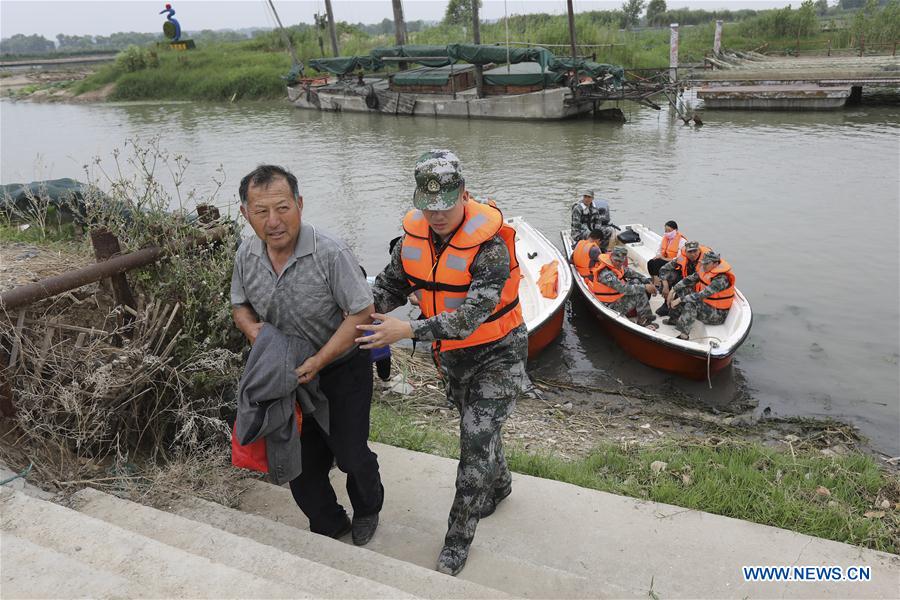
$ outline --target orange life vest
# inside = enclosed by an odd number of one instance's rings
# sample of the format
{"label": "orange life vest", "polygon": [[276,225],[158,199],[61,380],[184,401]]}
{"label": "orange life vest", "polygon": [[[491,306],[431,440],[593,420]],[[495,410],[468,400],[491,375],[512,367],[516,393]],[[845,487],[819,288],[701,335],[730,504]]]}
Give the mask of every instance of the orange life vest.
{"label": "orange life vest", "polygon": [[680,240],[687,239],[680,232],[676,230],[676,234],[671,241],[663,235],[661,246],[661,256],[668,260],[674,259],[679,253]]}
{"label": "orange life vest", "polygon": [[594,281],[589,283],[590,288],[600,301],[607,303],[615,302],[625,295],[620,293],[614,289],[602,283],[599,278],[602,271],[608,269],[612,271],[620,281],[624,282],[624,269],[614,265],[609,254],[603,254],[599,257],[600,263],[594,272]]}
{"label": "orange life vest", "polygon": [[[688,266],[691,262],[687,257],[686,252],[683,247],[676,260],[681,272],[683,278],[689,277]],[[707,252],[711,250],[710,248],[702,245],[700,245],[698,258],[695,264],[699,262],[700,258]]]}
{"label": "orange life vest", "polygon": [[524,322],[518,295],[518,290],[521,276],[515,250],[515,230],[505,223],[499,209],[474,201],[466,201],[464,220],[438,256],[434,246],[429,225],[420,210],[410,211],[403,220],[405,235],[402,243],[401,256],[404,271],[410,284],[421,293],[419,306],[426,319],[443,312],[454,312],[465,300],[472,278],[469,270],[482,244],[498,234],[505,242],[510,256],[510,275],[502,289],[500,301],[492,314],[468,337],[462,340],[439,340],[432,345],[436,352],[475,346],[498,340]]}
{"label": "orange life vest", "polygon": [[550,299],[554,299],[558,297],[559,278],[557,259],[551,262],[546,264],[541,267],[538,282],[538,288],[543,297]]}
{"label": "orange life vest", "polygon": [[590,249],[594,247],[599,247],[596,242],[589,240],[581,240],[577,242],[572,254],[572,262],[579,274],[583,277],[587,277],[591,275],[590,262]]}
{"label": "orange life vest", "polygon": [[729,287],[722,291],[703,299],[704,302],[717,309],[728,310],[733,303],[734,295],[735,277],[730,266],[726,261],[722,260],[716,268],[710,271],[696,270],[700,280],[695,286],[695,292],[699,292],[706,288],[717,275],[725,273],[730,283]]}

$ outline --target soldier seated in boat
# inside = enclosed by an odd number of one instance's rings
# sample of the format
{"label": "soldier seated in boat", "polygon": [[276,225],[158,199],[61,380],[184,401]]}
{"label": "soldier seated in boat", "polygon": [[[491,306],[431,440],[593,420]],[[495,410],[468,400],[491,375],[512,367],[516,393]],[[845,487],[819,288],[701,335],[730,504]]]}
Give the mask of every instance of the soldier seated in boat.
{"label": "soldier seated in boat", "polygon": [[649,296],[658,293],[650,279],[627,266],[627,248],[620,245],[607,254],[602,254],[595,269],[593,290],[597,298],[610,308],[627,317],[631,311],[636,311],[637,323],[653,330],[658,328],[654,322],[655,318],[649,303]]}
{"label": "soldier seated in boat", "polygon": [[595,228],[595,224],[599,222],[598,210],[593,206],[594,194],[593,190],[587,190],[583,193],[582,199],[572,205],[571,226],[571,234],[573,245],[579,241],[584,240],[589,238],[591,231]]}
{"label": "soldier seated in boat", "polygon": [[[663,265],[659,270],[659,277],[662,282],[662,294],[666,301],[655,313],[661,316],[668,316],[670,312],[669,303],[676,297],[671,288],[684,278],[694,273],[698,266],[700,257],[711,249],[695,241],[687,241],[684,245],[677,257]],[[690,293],[690,290],[683,290],[682,294]]]}
{"label": "soldier seated in boat", "polygon": [[578,241],[573,249],[571,261],[580,275],[588,280],[590,285],[593,281],[592,271],[599,261],[600,256],[604,253],[601,249],[600,245],[603,237],[603,232],[599,229],[592,230],[587,239]]}
{"label": "soldier seated in boat", "polygon": [[[691,327],[697,319],[708,325],[719,325],[725,322],[734,298],[735,278],[730,265],[721,259],[718,253],[710,250],[701,257],[699,267],[695,273],[684,278],[676,284],[672,290],[675,296],[669,305],[672,310],[680,308],[677,316],[664,320],[666,324],[674,325],[679,332],[679,339],[688,340]],[[683,291],[692,288],[693,292],[681,295]]]}

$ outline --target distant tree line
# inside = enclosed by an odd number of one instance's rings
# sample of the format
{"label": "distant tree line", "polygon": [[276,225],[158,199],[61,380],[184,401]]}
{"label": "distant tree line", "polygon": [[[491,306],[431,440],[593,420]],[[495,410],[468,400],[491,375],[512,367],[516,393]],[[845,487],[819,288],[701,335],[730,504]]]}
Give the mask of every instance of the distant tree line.
{"label": "distant tree line", "polygon": [[[117,32],[107,36],[97,35],[75,35],[57,34],[55,42],[37,34],[30,35],[16,34],[0,41],[0,54],[9,55],[21,55],[44,54],[56,52],[63,53],[82,53],[92,51],[118,51],[133,45],[140,46],[165,41],[161,33]],[[253,30],[206,30],[185,32],[184,37],[189,37],[199,44],[225,42],[242,41],[264,32]]]}

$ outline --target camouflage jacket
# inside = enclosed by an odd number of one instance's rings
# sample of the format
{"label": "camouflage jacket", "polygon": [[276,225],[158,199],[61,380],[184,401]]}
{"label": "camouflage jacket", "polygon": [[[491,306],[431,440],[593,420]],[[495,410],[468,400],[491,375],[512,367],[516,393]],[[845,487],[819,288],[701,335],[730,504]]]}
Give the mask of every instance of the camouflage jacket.
{"label": "camouflage jacket", "polygon": [[[431,341],[445,339],[463,339],[469,336],[492,314],[500,300],[502,289],[509,276],[509,253],[505,244],[498,235],[483,243],[470,268],[472,279],[466,298],[454,312],[443,312],[432,317],[410,321],[414,337],[418,341]],[[524,362],[527,356],[527,331],[523,323],[503,338],[491,343],[448,351],[441,353],[441,368],[458,372],[466,372],[501,363],[515,370],[521,380],[519,388],[524,389],[528,382],[524,369]],[[401,257],[402,243],[397,243],[392,250],[390,262],[376,278],[373,288],[374,301],[377,312],[386,313],[406,304],[411,287],[403,269]],[[434,236],[435,246],[440,248],[441,242]]]}
{"label": "camouflage jacket", "polygon": [[[695,292],[685,295],[683,299],[686,302],[698,302],[712,295],[727,289],[730,285],[730,281],[725,274],[720,274],[713,278],[709,285],[699,292]],[[687,289],[691,289],[700,281],[698,273],[695,272],[677,283],[672,289],[678,292]]]}
{"label": "camouflage jacket", "polygon": [[571,226],[571,237],[574,242],[588,238],[591,231],[599,226],[599,212],[592,206],[587,206],[580,200],[572,205]]}
{"label": "camouflage jacket", "polygon": [[[678,281],[681,277],[681,269],[677,258],[668,262],[660,268],[659,277],[672,282]],[[689,276],[695,273],[698,261],[690,262],[689,260],[687,269]]]}
{"label": "camouflage jacket", "polygon": [[598,275],[598,282],[605,285],[619,293],[626,294],[632,294],[643,293],[645,290],[644,285],[651,282],[650,278],[645,276],[630,268],[625,268],[624,273],[624,282],[617,277],[611,269],[605,268]]}

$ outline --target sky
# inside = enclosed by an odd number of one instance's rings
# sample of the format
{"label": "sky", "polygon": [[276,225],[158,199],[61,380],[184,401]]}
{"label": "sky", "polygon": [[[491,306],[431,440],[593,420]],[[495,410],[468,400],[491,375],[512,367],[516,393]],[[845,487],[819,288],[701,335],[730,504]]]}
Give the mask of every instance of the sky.
{"label": "sky", "polygon": [[[42,35],[51,40],[59,33],[70,35],[106,35],[119,31],[160,32],[163,19],[158,13],[165,7],[165,1],[129,0],[0,0],[0,37],[6,38],[17,33]],[[176,11],[176,16],[184,30],[262,28],[275,27],[275,22],[265,0],[168,0]],[[331,0],[336,19],[349,22],[377,23],[392,16],[391,0]],[[483,0],[482,17],[485,21],[503,18],[505,5],[509,15],[545,12],[562,15],[566,10],[566,0]],[[765,9],[792,4],[787,0],[667,0],[669,8],[689,7],[696,9]],[[324,0],[272,0],[284,24],[311,23],[313,14],[324,11]],[[437,21],[442,18],[447,4],[447,0],[403,0],[405,19]],[[623,1],[574,0],[575,12],[619,9]],[[793,5],[798,6],[801,0],[794,0]]]}

